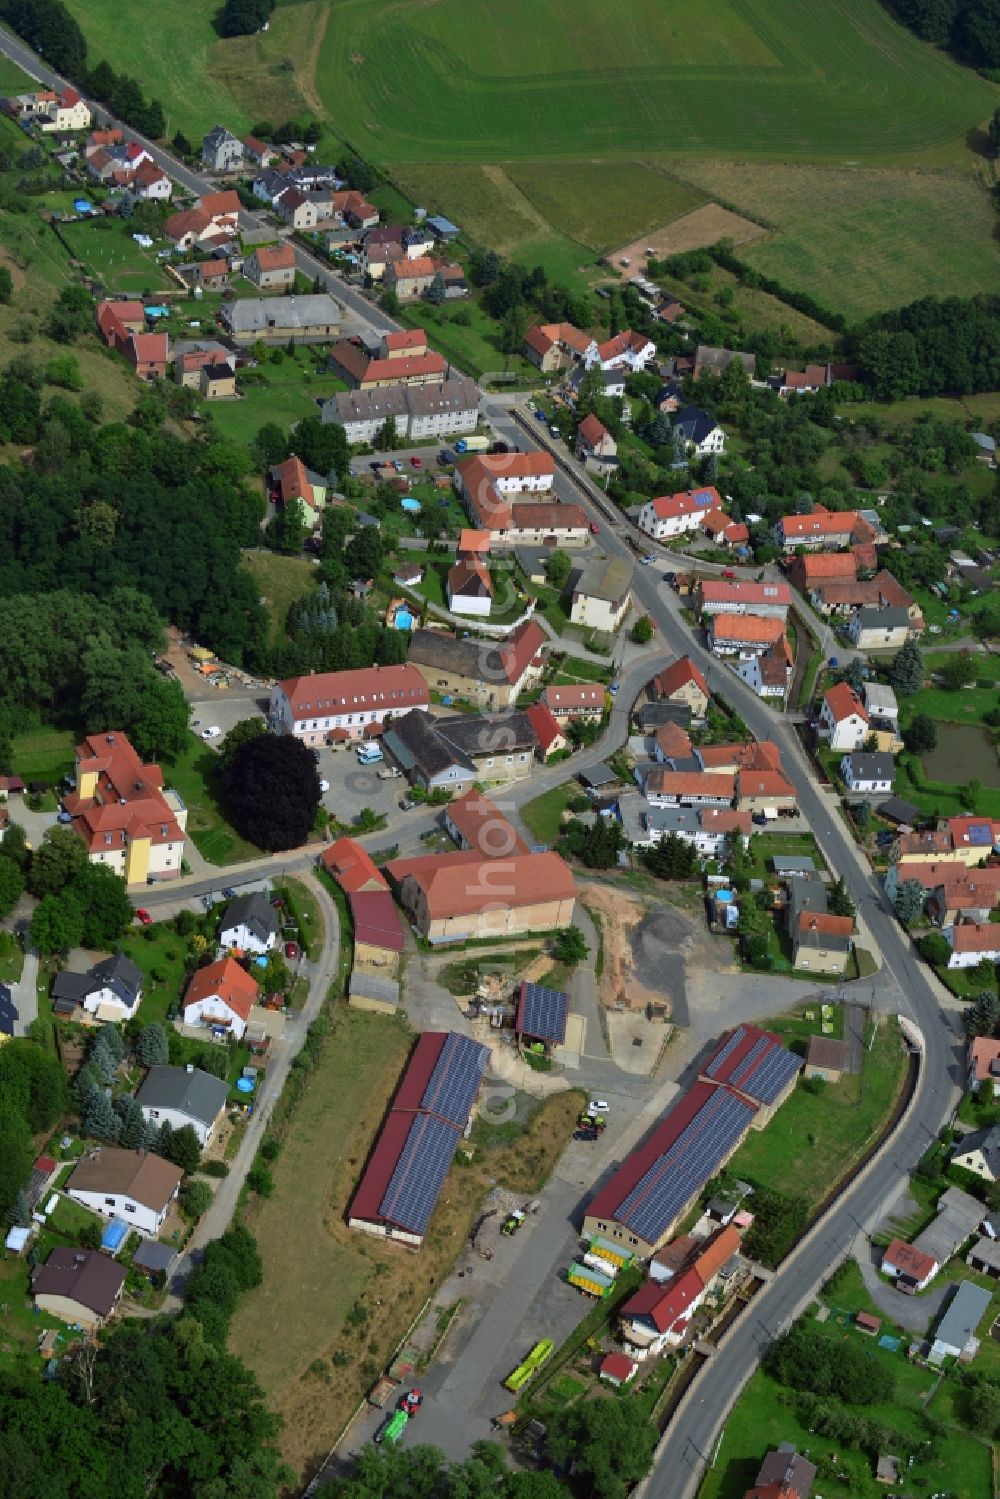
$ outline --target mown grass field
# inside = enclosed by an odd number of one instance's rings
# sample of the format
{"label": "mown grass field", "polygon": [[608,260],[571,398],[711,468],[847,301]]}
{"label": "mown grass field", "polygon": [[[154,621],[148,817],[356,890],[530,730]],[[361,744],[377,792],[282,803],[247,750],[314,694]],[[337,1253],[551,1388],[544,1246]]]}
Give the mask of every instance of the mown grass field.
{"label": "mown grass field", "polygon": [[700,206],[705,200],[705,193],[643,163],[601,161],[572,163],[524,163],[508,166],[508,175],[527,201],[550,223],[558,226],[569,236],[595,252],[605,252]]}
{"label": "mown grass field", "polygon": [[83,262],[94,276],[103,280],[110,293],[126,292],[140,295],[149,292],[171,289],[174,285],[156,259],[153,251],[145,249],[133,240],[127,224],[114,217],[68,224],[63,227],[62,233],[75,258]]}
{"label": "mown grass field", "polygon": [[973,179],[931,172],[804,168],[796,165],[676,162],[677,169],[697,187],[761,218],[772,226],[771,234],[738,250],[742,259],[791,288],[808,291],[822,304],[854,316],[906,303],[928,293],[966,295],[994,287],[997,276],[997,249],[992,236],[995,214],[986,188]]}
{"label": "mown grass field", "polygon": [[924,153],[963,153],[965,132],[990,114],[997,90],[905,33],[874,0],[845,0],[822,6],[803,0],[708,0],[695,7],[652,0],[553,0],[541,9],[530,0],[510,0],[502,7],[471,6],[461,0],[399,6],[383,0],[345,0],[330,18],[320,50],[319,84],[332,122],[380,162],[455,160],[457,143],[464,159],[489,161],[677,151],[808,160],[906,160]]}

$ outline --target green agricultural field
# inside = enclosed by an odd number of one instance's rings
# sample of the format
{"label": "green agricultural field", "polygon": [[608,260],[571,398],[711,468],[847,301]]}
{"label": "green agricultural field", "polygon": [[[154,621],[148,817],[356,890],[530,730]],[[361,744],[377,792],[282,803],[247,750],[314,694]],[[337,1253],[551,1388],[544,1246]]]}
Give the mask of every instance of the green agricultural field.
{"label": "green agricultural field", "polygon": [[996,215],[986,189],[973,179],[940,173],[806,168],[801,165],[712,163],[674,163],[681,174],[707,193],[718,196],[737,209],[746,209],[772,226],[772,233],[739,249],[740,256],[757,269],[791,287],[810,292],[822,304],[851,315],[862,315],[913,300],[928,293],[967,295],[994,287],[997,276],[997,252],[992,233]]}
{"label": "green agricultural field", "polygon": [[524,163],[508,168],[508,174],[525,198],[545,219],[591,250],[603,253],[700,206],[706,200],[703,192],[641,163],[603,161],[578,163]]}
{"label": "green agricultural field", "polygon": [[510,0],[502,7],[470,6],[462,0],[442,0],[434,6],[389,4],[386,0],[345,0],[330,19],[320,52],[319,85],[334,125],[374,158],[384,162],[454,160],[458,142],[466,160],[529,159],[681,150],[811,160],[911,159],[926,151],[963,149],[965,132],[989,114],[997,91],[903,31],[874,0],[843,0],[834,7],[806,0],[708,0],[693,8],[676,0],[553,0],[541,9],[530,0]]}

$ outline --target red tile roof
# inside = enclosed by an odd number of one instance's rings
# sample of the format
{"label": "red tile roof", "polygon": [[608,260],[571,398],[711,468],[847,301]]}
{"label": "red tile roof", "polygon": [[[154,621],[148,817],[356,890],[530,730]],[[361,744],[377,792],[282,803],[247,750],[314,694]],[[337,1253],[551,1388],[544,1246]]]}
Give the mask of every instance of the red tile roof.
{"label": "red tile roof", "polygon": [[578,434],[586,443],[592,447],[596,446],[611,434],[595,413],[589,413],[579,425]]}
{"label": "red tile roof", "polygon": [[975,1078],[980,1082],[992,1079],[1000,1079],[1000,1040],[990,1037],[980,1036],[973,1039],[970,1046],[970,1058]]}
{"label": "red tile roof", "polygon": [[746,581],[733,581],[704,579],[699,586],[700,599],[705,603],[741,603],[746,605],[761,604],[789,607],[791,603],[791,587],[785,583],[762,583]]}
{"label": "red tile roof", "polygon": [[445,817],[471,848],[485,858],[504,858],[514,854],[528,854],[529,848],[497,805],[479,791],[471,789],[448,806]]}
{"label": "red tile roof", "polygon": [[670,698],[689,682],[693,682],[705,696],[709,697],[709,690],[704,675],[689,657],[685,656],[672,663],[654,679],[654,687],[659,698]]}
{"label": "red tile roof", "polygon": [[524,710],[544,754],[548,753],[551,747],[558,741],[565,745],[565,739],[562,728],[547,706],[542,701],[528,705]]}
{"label": "red tile roof", "polygon": [[386,888],[381,890],[361,890],[352,893],[348,896],[354,931],[354,943],[400,953],[404,946],[404,937],[399,918],[391,893]]}
{"label": "red tile roof", "polygon": [[722,612],[713,616],[709,625],[709,633],[714,641],[729,643],[760,644],[776,645],[785,634],[785,621],[780,617],[755,615],[751,613],[735,614]]}
{"label": "red tile roof", "polygon": [[[908,880],[916,880],[929,892],[942,883],[961,878],[967,866],[958,861],[911,861],[901,858],[896,867],[898,884],[902,885]],[[945,851],[950,850],[952,846],[950,837],[945,833]],[[917,838],[924,838],[923,834],[911,835]],[[916,848],[911,848],[909,852],[916,852]]]}
{"label": "red tile roof", "polygon": [[388,884],[375,865],[366,849],[349,837],[342,837],[325,849],[320,857],[324,867],[346,893],[351,894],[361,891],[388,890]]}
{"label": "red tile roof", "polygon": [[400,878],[399,869],[406,868],[402,878],[413,878],[423,891],[430,921],[478,913],[495,908],[498,900],[511,909],[575,898],[574,875],[559,855],[553,852],[530,855],[516,855],[502,862],[503,874],[502,898],[499,894],[494,872],[500,866],[496,860],[485,860],[473,849],[470,859],[458,855],[430,856],[426,859],[393,862],[387,867],[395,880]]}
{"label": "red tile roof", "polygon": [[736,774],[673,771],[659,767],[655,767],[649,771],[646,782],[647,791],[654,794],[679,797],[719,798],[731,801],[735,793]]}
{"label": "red tile roof", "polygon": [[612,1352],[605,1355],[600,1365],[599,1374],[621,1383],[625,1382],[633,1377],[637,1369],[637,1363],[623,1353]]}
{"label": "red tile roof", "polygon": [[659,521],[694,514],[722,508],[722,499],[717,489],[711,486],[680,492],[667,496],[654,497],[651,502],[654,514]]}
{"label": "red tile roof", "polygon": [[784,542],[797,543],[819,538],[823,539],[838,535],[851,536],[857,519],[857,511],[831,512],[817,505],[809,514],[783,516],[779,523]]}
{"label": "red tile roof", "polygon": [[293,246],[288,242],[276,247],[260,247],[254,253],[260,272],[271,272],[281,270],[294,269],[295,263],[295,251]]}
{"label": "red tile roof", "polygon": [[680,725],[669,722],[656,728],[654,737],[656,745],[662,754],[668,758],[688,758],[692,752],[692,743],[689,735]]}
{"label": "red tile roof", "polygon": [[908,1277],[918,1282],[922,1281],[937,1269],[938,1263],[932,1256],[918,1249],[913,1245],[896,1238],[892,1240],[883,1253],[882,1263],[883,1267],[891,1265]]}
{"label": "red tile roof", "polygon": [[387,354],[394,353],[404,350],[427,350],[427,337],[424,329],[411,329],[397,332],[389,332],[383,335],[383,346]]}
{"label": "red tile roof", "polygon": [[184,995],[183,1004],[185,1009],[202,1000],[217,996],[230,1009],[246,1022],[259,994],[258,986],[254,980],[232,957],[228,956],[195,971],[190,980]]}
{"label": "red tile roof", "polygon": [[345,711],[378,710],[401,714],[414,707],[429,707],[428,685],[417,669],[406,664],[306,675],[285,679],[279,683],[289,701],[295,719],[320,716],[335,716]]}
{"label": "red tile roof", "polygon": [[299,457],[292,455],[272,471],[283,503],[288,504],[297,499],[301,499],[309,508],[315,508],[315,500],[313,488],[308,478],[306,467]]}
{"label": "red tile roof", "polygon": [[553,713],[567,715],[588,710],[603,711],[605,696],[605,687],[598,685],[580,684],[560,686],[550,685],[543,690],[542,700]]}
{"label": "red tile roof", "polygon": [[854,927],[853,917],[839,916],[829,913],[803,910],[799,913],[796,933],[800,938],[808,934],[845,938],[853,935]]}
{"label": "red tile roof", "polygon": [[588,526],[588,519],[581,506],[573,502],[515,501],[510,505],[512,530],[585,531]]}
{"label": "red tile roof", "polygon": [[806,585],[811,585],[822,580],[843,579],[856,579],[857,569],[857,560],[853,553],[820,553],[807,555],[795,561],[796,568],[800,568]]}
{"label": "red tile roof", "polygon": [[[651,1321],[659,1333],[664,1333],[675,1327],[678,1322],[686,1321],[704,1293],[704,1283],[695,1269],[692,1267],[664,1282],[649,1280],[622,1306],[620,1314],[623,1320],[639,1319]],[[594,1213],[593,1204],[587,1212]]]}
{"label": "red tile roof", "polygon": [[518,685],[547,642],[547,637],[539,624],[532,618],[516,628],[498,650],[501,666],[507,681],[512,686]]}
{"label": "red tile roof", "polygon": [[490,550],[490,535],[488,531],[468,528],[461,529],[457,550],[457,554],[460,558],[464,556],[477,556],[488,555]]}
{"label": "red tile roof", "polygon": [[991,923],[981,924],[966,923],[954,926],[950,929],[953,951],[957,953],[1000,953],[1000,927]]}
{"label": "red tile roof", "polygon": [[824,701],[833,717],[835,722],[839,723],[858,715],[865,723],[869,722],[869,715],[860,697],[847,683],[839,683],[828,689],[824,695]]}
{"label": "red tile roof", "polygon": [[238,216],[242,206],[238,194],[234,188],[204,195],[198,200],[198,205],[202,211],[212,218],[221,217]]}

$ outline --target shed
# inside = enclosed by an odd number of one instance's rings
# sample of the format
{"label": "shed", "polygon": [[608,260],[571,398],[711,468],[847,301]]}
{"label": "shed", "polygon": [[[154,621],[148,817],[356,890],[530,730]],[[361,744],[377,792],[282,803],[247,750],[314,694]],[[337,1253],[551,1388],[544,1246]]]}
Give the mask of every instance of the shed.
{"label": "shed", "polygon": [[815,1077],[831,1083],[838,1083],[843,1073],[848,1069],[849,1057],[849,1049],[846,1041],[814,1034],[809,1040],[807,1048],[804,1072],[804,1077],[809,1078]]}
{"label": "shed", "polygon": [[577,778],[582,785],[589,790],[598,790],[608,788],[617,785],[619,779],[615,772],[604,762],[599,762],[589,770],[579,772]]}
{"label": "shed", "polygon": [[899,797],[893,796],[880,803],[875,809],[878,816],[898,826],[908,826],[913,824],[920,815],[918,807]]}
{"label": "shed", "polygon": [[149,1273],[167,1272],[174,1261],[177,1252],[171,1246],[146,1238],[142,1242],[133,1256],[133,1265]]}
{"label": "shed", "polygon": [[27,1228],[14,1226],[9,1230],[5,1240],[5,1249],[19,1255],[23,1252],[30,1238],[31,1230]]}
{"label": "shed", "polygon": [[814,859],[807,855],[774,855],[771,860],[772,867],[774,874],[780,878],[785,878],[795,875],[804,875],[813,874],[816,868]]}
{"label": "shed", "polygon": [[622,1353],[613,1352],[606,1355],[599,1366],[599,1377],[617,1388],[627,1385],[634,1377],[638,1366],[633,1360]]}
{"label": "shed", "polygon": [[855,1319],[855,1324],[859,1331],[873,1337],[879,1333],[881,1326],[881,1320],[865,1312],[858,1312]]}

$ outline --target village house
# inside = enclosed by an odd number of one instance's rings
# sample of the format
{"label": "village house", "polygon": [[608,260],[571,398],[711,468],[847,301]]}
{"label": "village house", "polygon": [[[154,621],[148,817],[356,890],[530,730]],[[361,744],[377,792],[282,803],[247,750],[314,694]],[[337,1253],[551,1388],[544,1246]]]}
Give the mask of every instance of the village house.
{"label": "village house", "polygon": [[134,172],[128,186],[128,197],[134,201],[143,201],[166,202],[171,199],[173,184],[165,172],[151,161],[142,161]]}
{"label": "village house", "polygon": [[458,561],[449,569],[446,580],[446,598],[448,610],[454,613],[479,617],[489,617],[492,608],[494,592],[493,584],[488,570],[477,560],[463,559]]}
{"label": "village house", "polygon": [[321,342],[335,337],[339,329],[342,308],[330,295],[324,293],[271,298],[237,298],[222,305],[219,315],[224,329],[238,345],[252,344],[258,341],[287,343],[290,338],[300,342]]}
{"label": "village house", "polygon": [[707,412],[695,406],[685,406],[675,414],[672,431],[683,439],[689,457],[703,458],[710,454],[721,455],[725,448],[725,434],[723,429]]}
{"label": "village house", "polygon": [[777,643],[758,654],[740,658],[734,665],[737,674],[760,698],[785,701],[791,684],[793,673],[793,663],[787,637],[783,636]]}
{"label": "village house", "polygon": [[756,356],[751,353],[707,346],[698,345],[695,353],[692,374],[695,381],[700,380],[704,374],[721,375],[731,362],[735,361],[741,363],[750,380],[754,377],[756,366]]}
{"label": "village house", "polygon": [[548,685],[542,690],[541,700],[560,724],[565,724],[575,718],[593,721],[599,720],[603,715],[607,690],[601,684],[580,684],[576,685]]}
{"label": "village house", "polygon": [[453,371],[446,380],[337,392],[322,405],[322,421],[342,424],[348,443],[376,443],[387,420],[395,421],[397,437],[417,442],[476,431],[479,414],[479,391],[472,379]]}
{"label": "village house", "polygon": [[619,1330],[628,1354],[639,1360],[658,1355],[666,1348],[678,1346],[688,1334],[692,1316],[708,1295],[733,1268],[742,1246],[741,1234],[732,1224],[720,1228],[709,1238],[684,1237],[668,1247],[677,1251],[671,1258],[670,1273],[662,1278],[654,1274],[651,1262],[649,1278],[619,1311]]}
{"label": "village house", "polygon": [[791,1443],[784,1442],[774,1451],[768,1453],[757,1474],[755,1486],[744,1494],[743,1499],[809,1499],[818,1470],[816,1465],[797,1453]]}
{"label": "village house", "polygon": [[618,444],[610,432],[595,414],[589,413],[578,426],[575,446],[576,456],[589,468],[602,473],[607,470],[612,460],[616,459]]}
{"label": "village house", "polygon": [[384,724],[390,717],[399,717],[413,709],[429,707],[430,699],[426,680],[412,663],[298,676],[277,682],[272,690],[268,718],[272,732],[294,735],[309,746],[362,739],[373,726]]}
{"label": "village house", "polygon": [[401,302],[417,300],[427,292],[433,282],[436,272],[436,266],[433,259],[425,256],[412,259],[408,258],[389,265],[386,269],[384,279],[387,289],[395,293]]}
{"label": "village house", "polygon": [[[947,866],[954,871],[931,888],[927,902],[927,912],[933,922],[943,927],[950,927],[958,922],[989,923],[994,910],[1000,902],[1000,866],[993,865],[983,868],[967,868],[963,863]],[[926,870],[933,866],[919,866]]]}
{"label": "village house", "polygon": [[76,788],[65,795],[62,802],[71,826],[86,846],[90,863],[106,864],[130,886],[174,878],[180,874],[184,851],[187,810],[177,793],[164,788],[160,766],[142,763],[127,738],[119,732],[88,736],[76,749]]}
{"label": "village house", "polygon": [[127,1274],[126,1267],[107,1255],[69,1245],[59,1245],[52,1249],[45,1263],[34,1270],[31,1280],[31,1294],[38,1311],[93,1332],[105,1324],[119,1305]]}
{"label": "village house", "polygon": [[943,930],[952,950],[947,965],[949,969],[976,967],[982,962],[994,964],[1000,961],[1000,926],[992,923],[956,923]]}
{"label": "village house", "polygon": [[817,725],[817,734],[834,750],[852,751],[862,747],[871,732],[869,716],[860,696],[846,683],[839,683],[827,690],[824,695]]}
{"label": "village house", "polygon": [[794,551],[798,548],[833,550],[850,546],[853,539],[858,517],[856,511],[833,512],[818,504],[814,504],[811,510],[804,514],[791,514],[780,518],[774,528],[775,539],[780,547],[786,552]]}
{"label": "village house", "polygon": [[270,493],[273,503],[284,508],[298,504],[302,523],[314,532],[319,526],[326,500],[327,488],[325,480],[319,475],[308,469],[296,455],[292,455],[280,464],[272,467],[269,472]]}
{"label": "village house", "polygon": [[233,171],[242,165],[244,157],[244,144],[223,125],[217,125],[203,137],[201,157],[203,163],[209,170],[223,172]]}
{"label": "village house", "polygon": [[952,1163],[966,1170],[972,1171],[983,1180],[993,1182],[1000,1179],[1000,1126],[993,1125],[988,1128],[965,1134],[953,1150],[951,1157]]}
{"label": "village house", "polygon": [[910,633],[910,620],[906,609],[893,607],[885,608],[861,607],[854,611],[848,626],[848,635],[857,649],[864,651],[873,650],[896,651],[905,643]]}
{"label": "village house", "polygon": [[638,528],[659,542],[697,530],[704,514],[722,505],[721,497],[715,487],[707,487],[702,489],[679,492],[668,496],[659,496],[647,502],[640,508],[636,520]]}
{"label": "village house", "polygon": [[704,718],[710,699],[708,687],[702,672],[688,657],[684,656],[673,662],[652,680],[652,693],[656,701],[686,705],[690,710],[695,720]]}
{"label": "village house", "polygon": [[142,1233],[155,1237],[160,1233],[171,1205],[177,1195],[183,1174],[179,1168],[154,1153],[121,1149],[105,1144],[90,1148],[80,1157],[65,1187],[66,1194],[74,1201],[105,1218],[119,1218]]}
{"label": "village house", "polygon": [[724,613],[744,614],[749,613],[759,616],[786,619],[791,602],[791,590],[788,584],[782,583],[717,580],[706,578],[699,580],[694,597],[695,606],[699,615],[708,616]]}
{"label": "village house", "polygon": [[365,198],[363,194],[353,189],[335,192],[332,199],[332,208],[334,217],[343,224],[355,229],[367,229],[379,224],[379,210]]}
{"label": "village house", "polygon": [[995,1099],[1000,1097],[1000,1040],[993,1037],[980,1036],[970,1039],[969,1046],[967,1086],[969,1092],[978,1093],[983,1089]]}
{"label": "village house", "polygon": [[736,776],[734,772],[703,772],[676,771],[654,765],[646,774],[644,790],[650,806],[659,807],[684,806],[692,807],[711,806],[727,808],[732,806],[736,789]]}
{"label": "village house", "polygon": [[329,352],[330,368],[356,390],[367,391],[397,386],[447,382],[449,375],[449,365],[442,355],[428,348],[424,330],[412,330],[411,334],[385,334],[377,351],[374,355],[357,340],[345,339],[336,343]]}
{"label": "village house", "polygon": [[539,758],[543,761],[567,748],[567,739],[561,726],[549,709],[541,701],[526,706],[525,713],[537,740],[537,751]]}
{"label": "village house", "polygon": [[523,711],[508,711],[494,716],[462,714],[435,718],[423,710],[415,710],[391,726],[385,737],[385,746],[412,783],[430,791],[437,789],[467,789],[473,780],[483,784],[497,784],[529,775],[537,744],[530,721]]}
{"label": "village house", "polygon": [[143,976],[141,971],[125,954],[117,953],[96,963],[85,974],[66,969],[60,971],[54,976],[51,993],[54,1012],[61,1016],[72,1016],[78,1006],[104,1023],[120,1023],[130,1019],[136,1014],[142,995]]}
{"label": "village house", "polygon": [[293,286],[295,278],[295,249],[289,242],[276,246],[262,246],[255,249],[244,263],[244,276],[262,292],[287,289]]}
{"label": "village house", "polygon": [[559,855],[553,852],[512,856],[503,860],[483,859],[473,850],[391,861],[385,870],[419,936],[433,944],[560,930],[572,923],[576,884],[571,871]]}
{"label": "village house", "polygon": [[239,953],[247,953],[259,956],[270,952],[276,945],[279,926],[278,914],[271,902],[261,892],[252,892],[230,901],[222,918],[219,934],[219,945]]}
{"label": "village house", "polygon": [[227,1104],[229,1084],[190,1064],[186,1066],[155,1065],[149,1068],[146,1077],[135,1096],[145,1119],[156,1126],[168,1123],[174,1130],[189,1126],[193,1129],[202,1148],[209,1143]]}
{"label": "village house", "polygon": [[656,354],[656,344],[649,338],[630,329],[625,329],[602,343],[591,340],[584,357],[586,369],[597,368],[604,370],[626,369],[630,372],[643,371]]}
{"label": "village house", "polygon": [[774,818],[794,815],[797,811],[797,801],[795,788],[781,769],[766,764],[756,763],[747,767],[742,767],[737,771],[736,804],[738,810],[750,813],[754,817]]}
{"label": "village house", "polygon": [[273,206],[281,218],[294,230],[301,232],[308,232],[315,229],[320,222],[321,214],[319,205],[296,185],[290,185],[274,197]]}
{"label": "village house", "polygon": [[785,622],[778,617],[749,614],[720,613],[710,616],[706,630],[707,645],[717,657],[737,656],[742,661],[778,648],[785,637]]}
{"label": "village house", "polygon": [[221,1036],[232,1035],[239,1041],[243,1038],[259,993],[258,984],[230,955],[194,971],[183,997],[182,1009],[184,1024],[190,1026],[205,1026]]}
{"label": "village house", "polygon": [[476,850],[484,858],[502,858],[530,853],[528,846],[496,804],[474,788],[451,802],[443,811],[445,828],[461,850]]}
{"label": "village house", "polygon": [[[464,460],[456,467],[455,480],[456,489],[476,527],[489,533],[492,540],[499,539],[512,529],[511,497],[550,492],[553,486],[555,467],[551,454],[538,450],[521,453],[478,455]],[[574,513],[579,511],[579,506],[566,507]]]}
{"label": "village house", "polygon": [[720,509],[709,512],[702,517],[699,528],[702,534],[714,544],[721,547],[738,548],[744,547],[749,540],[749,529],[747,524],[734,522]]}
{"label": "village house", "polygon": [[543,669],[547,636],[533,618],[516,627],[503,643],[459,638],[453,634],[429,629],[413,630],[407,657],[411,667],[416,667],[429,689],[473,702],[484,708],[502,709],[515,703],[519,695],[539,680]]}
{"label": "village house", "polygon": [[593,340],[570,323],[545,324],[530,327],[525,336],[523,353],[528,360],[544,373],[553,373],[583,360]]}
{"label": "village house", "polygon": [[243,154],[246,161],[255,167],[263,170],[279,159],[279,153],[276,148],[249,134],[242,140]]}
{"label": "village house", "polygon": [[804,909],[798,913],[791,930],[793,946],[792,967],[818,973],[842,974],[846,971],[853,945],[853,918],[833,915],[828,912]]}
{"label": "village house", "polygon": [[848,792],[867,794],[885,792],[891,792],[895,770],[893,755],[886,753],[856,751],[844,756],[839,767]]}
{"label": "village house", "polygon": [[622,625],[632,605],[632,590],[633,568],[631,562],[623,558],[602,558],[588,564],[573,584],[570,618],[572,623],[598,630],[607,634],[614,634]]}
{"label": "village house", "polygon": [[199,392],[205,400],[232,399],[237,395],[235,371],[230,363],[224,359],[214,362],[205,362],[199,370]]}
{"label": "village house", "polygon": [[68,85],[58,92],[47,90],[7,98],[3,102],[4,112],[19,122],[35,123],[43,134],[74,134],[89,129],[92,119],[91,110],[76,89]]}

